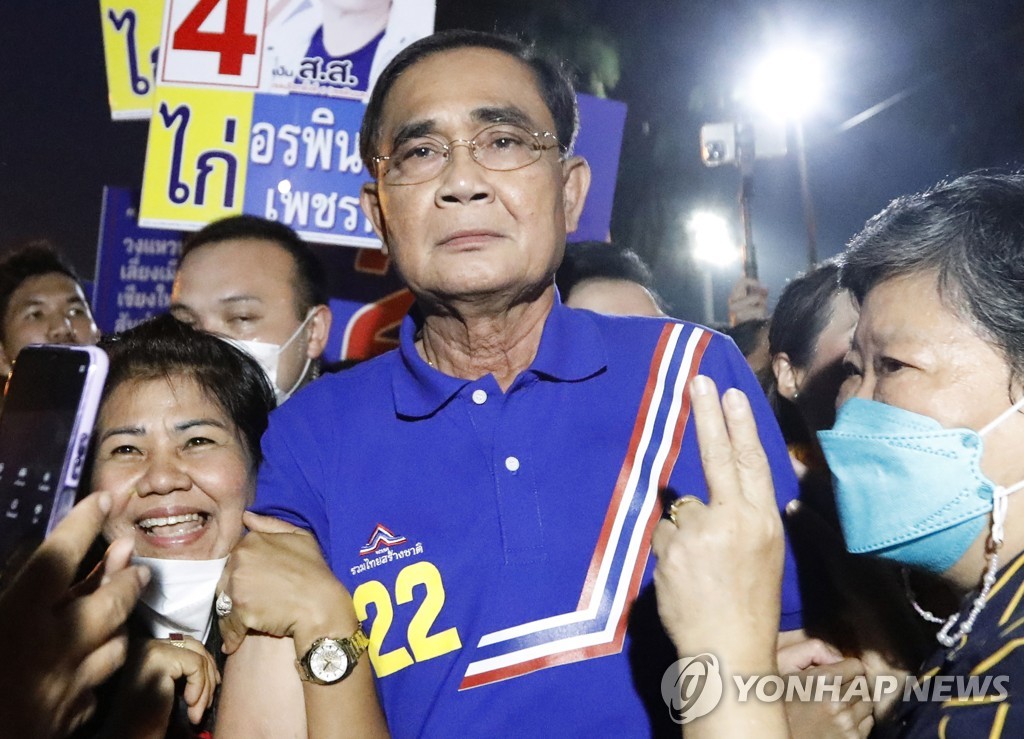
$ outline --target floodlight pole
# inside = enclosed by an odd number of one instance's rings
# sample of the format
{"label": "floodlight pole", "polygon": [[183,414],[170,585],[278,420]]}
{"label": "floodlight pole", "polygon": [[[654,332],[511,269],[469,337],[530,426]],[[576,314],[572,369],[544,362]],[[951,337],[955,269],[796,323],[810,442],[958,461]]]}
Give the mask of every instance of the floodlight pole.
{"label": "floodlight pole", "polygon": [[809,181],[803,123],[798,117],[795,122],[795,138],[798,168],[807,237],[807,247],[808,269],[813,269],[817,262],[816,222]]}
{"label": "floodlight pole", "polygon": [[754,125],[747,123],[737,123],[736,130],[737,163],[740,174],[739,205],[743,232],[742,255],[745,277],[757,279],[758,275],[757,257],[752,235],[750,200],[753,194],[753,173],[755,157],[755,146]]}
{"label": "floodlight pole", "polygon": [[703,293],[704,311],[704,321],[707,326],[713,326],[715,322],[713,268],[711,264],[705,264],[703,269],[704,275]]}

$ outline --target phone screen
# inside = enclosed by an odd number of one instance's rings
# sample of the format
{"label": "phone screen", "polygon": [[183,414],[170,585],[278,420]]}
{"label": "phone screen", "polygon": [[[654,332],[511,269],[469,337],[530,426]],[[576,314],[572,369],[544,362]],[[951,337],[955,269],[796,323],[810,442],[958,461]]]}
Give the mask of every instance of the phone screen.
{"label": "phone screen", "polygon": [[61,517],[71,505],[88,444],[94,412],[86,414],[88,423],[82,423],[87,387],[96,383],[95,372],[90,371],[95,361],[95,350],[40,346],[25,348],[18,354],[0,417],[0,561],[13,565],[19,554],[32,551],[44,538],[56,510]]}

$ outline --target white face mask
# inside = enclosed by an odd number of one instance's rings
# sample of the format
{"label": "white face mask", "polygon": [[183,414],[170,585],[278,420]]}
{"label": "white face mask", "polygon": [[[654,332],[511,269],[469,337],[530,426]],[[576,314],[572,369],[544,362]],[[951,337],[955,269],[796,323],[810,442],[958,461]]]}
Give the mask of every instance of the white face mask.
{"label": "white face mask", "polygon": [[212,608],[216,587],[227,561],[227,557],[211,560],[176,560],[141,557],[132,557],[132,563],[146,565],[151,573],[150,583],[143,592],[137,607],[137,614],[146,622],[154,638],[166,638],[172,633],[184,633],[205,643],[212,623]]}
{"label": "white face mask", "polygon": [[281,389],[277,382],[280,355],[291,345],[314,315],[315,311],[311,308],[306,317],[289,338],[281,345],[254,340],[241,340],[228,337],[221,337],[253,358],[261,367],[274,390],[278,406],[286,401],[298,388],[306,374],[312,361],[307,354],[305,365],[290,388],[286,390]]}

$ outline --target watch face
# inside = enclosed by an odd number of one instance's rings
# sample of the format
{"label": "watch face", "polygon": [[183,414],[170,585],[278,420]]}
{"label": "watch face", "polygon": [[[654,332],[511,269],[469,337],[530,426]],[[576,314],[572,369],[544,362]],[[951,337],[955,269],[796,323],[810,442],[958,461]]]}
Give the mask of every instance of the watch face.
{"label": "watch face", "polygon": [[347,655],[337,642],[328,640],[319,644],[309,657],[309,671],[314,677],[327,683],[336,682],[345,676],[349,660]]}

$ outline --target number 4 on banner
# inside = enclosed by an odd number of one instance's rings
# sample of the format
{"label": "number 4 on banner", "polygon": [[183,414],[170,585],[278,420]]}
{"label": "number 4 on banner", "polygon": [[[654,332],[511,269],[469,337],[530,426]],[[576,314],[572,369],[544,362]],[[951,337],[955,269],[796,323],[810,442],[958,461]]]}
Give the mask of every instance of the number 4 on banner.
{"label": "number 4 on banner", "polygon": [[243,56],[255,54],[257,47],[257,36],[245,32],[246,11],[248,0],[226,0],[226,14],[223,32],[201,31],[200,27],[223,0],[201,0],[185,18],[173,35],[173,45],[174,49],[215,52],[220,55],[218,73],[225,75],[241,75]]}
{"label": "number 4 on banner", "polygon": [[165,0],[164,27],[161,42],[159,85],[178,86],[209,86],[242,90],[259,89],[267,8],[267,0]]}

